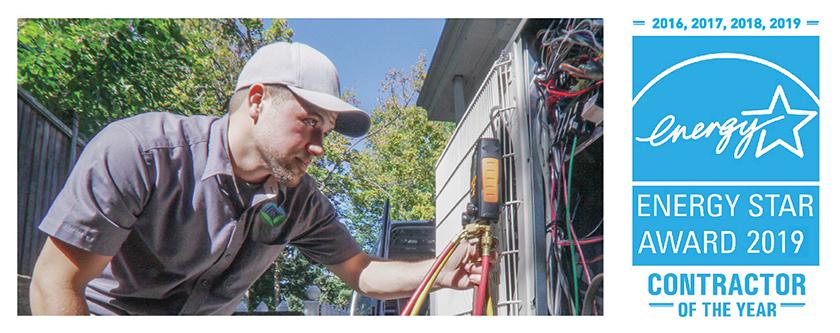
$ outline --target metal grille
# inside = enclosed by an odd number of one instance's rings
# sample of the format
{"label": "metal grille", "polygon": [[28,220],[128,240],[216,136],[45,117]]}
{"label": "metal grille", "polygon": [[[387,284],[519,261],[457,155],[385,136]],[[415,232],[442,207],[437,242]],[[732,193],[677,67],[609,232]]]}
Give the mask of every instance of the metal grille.
{"label": "metal grille", "polygon": [[[502,176],[503,202],[499,224],[494,229],[494,235],[499,241],[500,259],[491,275],[492,282],[499,288],[490,290],[499,315],[518,315],[522,304],[518,288],[519,265],[520,259],[518,241],[518,212],[522,201],[518,199],[514,177],[515,145],[512,141],[519,136],[511,122],[512,116],[516,111],[514,92],[516,86],[510,57],[503,55],[491,69],[444,150],[436,166],[436,207],[438,244],[437,253],[441,252],[451,237],[461,229],[461,215],[469,199],[470,161],[478,139],[484,137],[499,138],[502,144]],[[434,313],[440,315],[468,314],[472,308],[472,291],[459,291],[443,290],[435,293],[432,298]]]}
{"label": "metal grille", "polygon": [[500,280],[496,282],[499,287],[498,292],[497,313],[501,315],[518,315],[521,305],[518,289],[517,277],[519,272],[518,265],[520,258],[519,254],[518,229],[518,210],[523,202],[517,198],[515,176],[515,163],[514,159],[516,156],[510,136],[509,123],[509,118],[507,114],[503,114],[501,120],[504,125],[498,136],[502,146],[502,190],[504,203],[501,208],[500,222],[500,228],[496,228],[496,237],[500,243],[500,260],[494,273]]}

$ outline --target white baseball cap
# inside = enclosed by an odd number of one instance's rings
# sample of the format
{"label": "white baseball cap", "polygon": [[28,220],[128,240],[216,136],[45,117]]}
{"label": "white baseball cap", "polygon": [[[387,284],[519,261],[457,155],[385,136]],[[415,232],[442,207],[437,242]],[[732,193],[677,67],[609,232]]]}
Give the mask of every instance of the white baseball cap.
{"label": "white baseball cap", "polygon": [[265,84],[278,84],[287,86],[294,95],[322,109],[338,113],[334,130],[346,136],[357,137],[364,135],[369,130],[371,121],[367,113],[340,99],[339,77],[336,69],[332,62],[323,54],[309,46],[298,43],[278,42],[264,46],[257,51],[245,65],[238,79],[236,91],[258,83]]}

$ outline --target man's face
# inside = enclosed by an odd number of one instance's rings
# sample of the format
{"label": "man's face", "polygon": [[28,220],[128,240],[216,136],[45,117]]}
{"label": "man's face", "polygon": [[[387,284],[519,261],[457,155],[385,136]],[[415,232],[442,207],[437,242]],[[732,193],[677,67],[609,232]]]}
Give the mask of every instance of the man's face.
{"label": "man's face", "polygon": [[322,156],[324,152],[323,140],[335,126],[336,114],[313,106],[301,100],[293,99],[284,101],[277,98],[270,98],[266,101],[269,105],[260,115],[256,125],[255,135],[257,150],[265,165],[280,183],[290,187],[296,187],[306,173],[306,169],[313,159]]}

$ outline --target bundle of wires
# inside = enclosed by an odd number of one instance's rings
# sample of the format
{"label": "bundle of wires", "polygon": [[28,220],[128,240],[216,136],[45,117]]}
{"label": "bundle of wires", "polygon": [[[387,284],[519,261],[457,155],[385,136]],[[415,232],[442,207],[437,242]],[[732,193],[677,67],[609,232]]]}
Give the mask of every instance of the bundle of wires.
{"label": "bundle of wires", "polygon": [[579,315],[584,307],[580,297],[588,290],[578,282],[583,282],[588,286],[592,285],[593,275],[581,248],[581,244],[603,241],[601,236],[589,238],[596,230],[589,231],[583,239],[577,237],[574,224],[574,217],[581,199],[573,194],[572,181],[574,158],[580,137],[590,134],[582,115],[588,100],[600,101],[603,81],[603,28],[601,20],[583,19],[565,19],[555,21],[546,29],[540,31],[538,37],[540,44],[540,61],[536,67],[534,82],[540,97],[539,107],[545,118],[542,128],[547,132],[550,145],[546,155],[548,170],[551,220],[547,226],[550,243],[548,250],[549,271],[548,288],[552,314],[559,315],[564,314]]}

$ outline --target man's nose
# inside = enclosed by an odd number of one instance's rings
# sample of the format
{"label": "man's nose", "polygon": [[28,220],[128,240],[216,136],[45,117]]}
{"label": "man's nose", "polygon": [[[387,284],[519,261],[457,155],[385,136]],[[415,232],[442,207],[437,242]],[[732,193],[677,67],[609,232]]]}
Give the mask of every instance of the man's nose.
{"label": "man's nose", "polygon": [[316,157],[322,157],[324,153],[323,140],[317,139],[319,140],[313,140],[308,146],[309,153]]}

